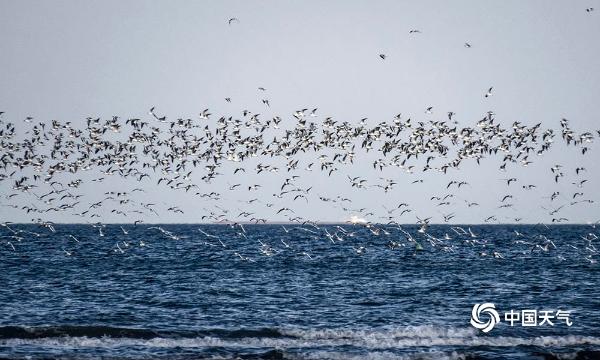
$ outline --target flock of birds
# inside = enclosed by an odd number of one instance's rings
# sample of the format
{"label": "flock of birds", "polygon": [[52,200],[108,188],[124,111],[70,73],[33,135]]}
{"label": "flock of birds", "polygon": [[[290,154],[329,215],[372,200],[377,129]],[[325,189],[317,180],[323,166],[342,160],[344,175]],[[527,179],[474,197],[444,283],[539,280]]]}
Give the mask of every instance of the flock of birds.
{"label": "flock of birds", "polygon": [[[277,116],[264,120],[260,114],[245,110],[237,117],[214,117],[209,109],[204,110],[195,118],[170,120],[152,107],[149,112],[149,119],[87,118],[82,129],[69,122],[36,122],[30,117],[24,118],[24,136],[18,136],[16,124],[3,120],[4,113],[0,113],[0,186],[6,189],[12,183],[11,191],[3,191],[1,207],[30,215],[33,223],[54,233],[54,224],[46,219],[54,214],[67,212],[96,228],[100,237],[104,236],[102,218],[107,212],[135,225],[144,222],[134,216],[153,215],[160,223],[160,212],[185,213],[178,205],[167,205],[163,210],[154,202],[134,199],[138,193],[147,198],[146,185],[159,186],[188,194],[213,205],[200,218],[202,222],[225,223],[239,230],[235,235],[245,237],[244,223],[265,224],[270,218],[255,216],[257,207],[263,207],[275,217],[284,216],[287,222],[299,224],[297,228],[316,236],[319,232],[333,242],[341,241],[351,232],[341,227],[331,232],[314,221],[295,214],[294,203],[316,201],[343,209],[353,224],[366,227],[373,235],[390,235],[390,226],[398,228],[402,236],[422,251],[422,245],[400,225],[414,221],[407,218],[413,211],[410,204],[403,202],[392,208],[383,207],[383,215],[370,222],[376,215],[373,209],[353,207],[351,197],[316,195],[313,186],[304,187],[297,185],[304,174],[312,178],[320,171],[326,179],[359,161],[370,161],[373,171],[385,174],[387,169],[397,169],[406,174],[440,173],[442,177],[457,172],[465,161],[473,161],[478,164],[486,158],[501,157],[500,172],[507,172],[510,166],[526,167],[559,143],[573,147],[585,157],[600,130],[576,132],[565,118],[560,121],[560,130],[542,128],[541,123],[530,126],[517,122],[506,128],[497,122],[493,112],[488,112],[472,127],[460,127],[453,112],[447,112],[442,120],[414,121],[399,114],[388,120],[369,127],[366,117],[357,123],[339,122],[330,117],[320,119],[317,109],[300,108],[287,119]],[[555,184],[571,179],[572,192],[565,194],[556,190],[547,196],[553,206],[546,209],[551,224],[570,221],[560,214],[568,207],[590,205],[595,201],[584,194],[586,167],[556,164],[548,170]],[[254,183],[228,183],[226,193],[210,190],[211,183],[222,183],[219,178],[244,179],[251,172],[264,176],[284,174],[285,180],[276,186]],[[458,193],[471,185],[463,179],[451,179],[445,186],[445,193],[429,198],[436,208],[446,209],[457,204]],[[379,182],[372,185],[365,177],[346,175],[348,186],[354,191],[377,188],[388,194],[398,184],[399,178],[378,176]],[[500,198],[498,209],[514,209],[513,198],[520,196],[511,189],[533,190],[537,186],[507,175],[503,179],[507,193]],[[452,237],[448,234],[437,238],[427,231],[433,216],[416,217],[420,233],[434,246],[441,246]],[[79,190],[85,182],[92,184],[109,183],[113,190],[104,193],[103,199],[88,200],[92,194]],[[10,249],[27,234],[6,222],[1,225],[9,233],[2,235]],[[220,200],[227,196],[251,196],[249,200],[237,200],[248,208],[235,211],[220,206]],[[478,240],[472,229],[455,226],[452,231],[472,242]],[[594,261],[596,233],[591,232],[582,237]],[[549,251],[555,245],[547,238],[543,242],[529,243],[533,250]],[[116,190],[116,178],[137,184],[130,190]],[[181,238],[162,227],[150,227],[168,238],[176,240]],[[275,253],[272,247],[259,240],[260,251],[268,256]],[[440,211],[443,222],[450,223],[456,214],[451,211]],[[272,199],[252,196],[263,187],[271,193]],[[484,218],[484,223],[500,223],[497,214]],[[464,206],[470,208],[480,206],[477,202],[464,199]],[[129,243],[117,244],[115,250],[122,253]],[[364,245],[353,248],[359,255],[365,251]],[[403,245],[390,239],[391,249]],[[433,106],[423,112],[433,118]],[[211,235],[200,229],[202,235],[210,239]],[[519,223],[523,218],[513,218],[511,222]],[[492,87],[483,96],[492,96]],[[422,177],[411,183],[423,183]],[[249,259],[237,253],[242,260]]]}

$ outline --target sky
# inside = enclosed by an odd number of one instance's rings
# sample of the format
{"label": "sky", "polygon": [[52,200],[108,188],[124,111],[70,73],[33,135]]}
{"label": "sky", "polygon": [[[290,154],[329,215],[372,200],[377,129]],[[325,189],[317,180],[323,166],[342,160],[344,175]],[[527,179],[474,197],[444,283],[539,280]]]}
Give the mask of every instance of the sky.
{"label": "sky", "polygon": [[[600,1],[591,1],[229,1],[1,1],[0,5],[0,107],[4,121],[16,122],[18,129],[27,129],[23,119],[30,115],[37,121],[65,120],[84,127],[85,117],[147,117],[151,106],[170,118],[193,117],[207,107],[215,114],[239,116],[244,108],[261,113],[266,119],[278,115],[289,118],[296,109],[317,108],[321,116],[354,123],[367,116],[369,124],[392,120],[398,112],[417,121],[441,120],[452,110],[461,126],[472,126],[489,111],[495,112],[497,121],[506,126],[515,122],[558,129],[561,117],[569,119],[574,130],[599,130],[600,84]],[[314,186],[313,196],[352,196],[354,208],[367,208],[379,213],[402,202],[410,203],[414,211],[399,222],[414,222],[416,215],[441,223],[442,213],[455,212],[457,223],[478,223],[490,215],[497,215],[502,223],[519,216],[532,223],[550,220],[541,206],[551,206],[543,199],[556,190],[549,167],[562,163],[572,176],[561,188],[566,203],[575,189],[569,186],[575,167],[584,164],[587,169],[586,196],[598,202],[593,207],[573,206],[561,213],[572,222],[596,221],[600,218],[598,188],[600,170],[596,148],[584,156],[563,147],[552,150],[527,168],[516,168],[511,175],[498,172],[499,159],[489,159],[483,164],[466,163],[453,174],[407,174],[395,169],[382,174],[372,171],[371,162],[357,158],[356,163],[332,177],[311,173],[298,181],[298,186]],[[228,186],[241,180],[229,172],[209,187],[226,193],[219,202],[210,202],[148,184],[138,200],[155,202],[166,208],[176,203],[185,214],[163,213],[143,219],[148,222],[200,222],[200,216],[217,204],[234,212],[249,209],[272,220],[285,220],[263,207],[257,209],[244,202],[250,194],[226,192]],[[308,204],[292,203],[298,214],[322,221],[344,221],[353,213],[311,199]],[[399,183],[392,193],[351,188],[346,176],[363,176],[375,184],[379,176],[394,177]],[[516,174],[523,184],[538,184],[535,190],[514,192],[516,209],[498,210],[498,199],[508,192],[502,179]],[[428,198],[445,194],[445,186],[449,180],[469,180],[470,188],[457,195],[453,209],[439,209]],[[269,202],[287,174],[270,177],[249,175],[242,181],[263,183],[263,188],[254,195]],[[90,198],[102,198],[102,190],[140,185],[110,180],[101,187],[86,183],[80,190]],[[27,223],[33,216],[2,207],[0,219]],[[73,222],[82,220],[66,213],[52,215],[53,222]],[[114,216],[107,207],[101,214],[105,222],[133,221]],[[9,194],[12,183],[2,182],[0,191]],[[481,206],[467,209],[463,201],[477,201]],[[493,97],[483,98],[488,87],[494,87]],[[269,109],[260,101],[266,97],[271,102]],[[411,184],[420,177],[425,180],[422,184]],[[423,112],[432,105],[432,116]],[[228,18],[240,19],[229,26]],[[408,34],[417,28],[422,33]]]}

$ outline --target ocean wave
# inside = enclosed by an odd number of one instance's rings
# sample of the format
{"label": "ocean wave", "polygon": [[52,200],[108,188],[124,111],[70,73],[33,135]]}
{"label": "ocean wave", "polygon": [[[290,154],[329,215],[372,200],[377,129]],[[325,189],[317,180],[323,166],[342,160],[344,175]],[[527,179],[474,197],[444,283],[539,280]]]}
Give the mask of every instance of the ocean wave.
{"label": "ocean wave", "polygon": [[15,326],[4,326],[0,327],[0,339],[9,339],[13,338],[28,339],[48,338],[59,337],[91,337],[89,338],[104,337],[135,338],[148,339],[161,336],[156,332],[151,330],[130,328],[122,328],[102,326],[76,326],[65,325],[61,326],[43,326],[37,327]]}
{"label": "ocean wave", "polygon": [[587,345],[600,345],[600,337],[575,335],[526,337],[490,336],[481,336],[472,328],[455,328],[427,326],[358,330],[330,329],[242,329],[232,330],[214,329],[210,330],[174,332],[103,327],[63,327],[53,328],[34,328],[6,327],[0,328],[0,346],[18,347],[27,345],[56,348],[108,348],[131,347],[158,348],[272,348],[280,349],[335,348],[346,346],[365,349],[383,349],[443,347],[449,346],[464,347],[499,347],[532,346],[543,348],[564,348]]}
{"label": "ocean wave", "polygon": [[247,329],[236,329],[232,330],[222,329],[194,330],[159,330],[103,326],[84,326],[62,325],[60,326],[39,326],[35,327],[21,326],[0,326],[0,340],[5,339],[37,339],[63,337],[110,338],[148,339],[159,338],[196,338],[210,336],[227,339],[235,338],[258,337],[274,338],[287,336],[275,329],[271,328]]}

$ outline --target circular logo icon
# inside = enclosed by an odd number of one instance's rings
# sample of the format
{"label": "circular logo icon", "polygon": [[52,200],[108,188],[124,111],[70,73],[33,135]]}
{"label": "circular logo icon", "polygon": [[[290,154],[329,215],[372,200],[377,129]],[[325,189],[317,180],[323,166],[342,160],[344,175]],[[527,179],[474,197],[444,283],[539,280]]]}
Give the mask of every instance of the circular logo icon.
{"label": "circular logo icon", "polygon": [[[470,322],[472,326],[486,333],[492,330],[495,325],[500,322],[500,318],[498,313],[495,309],[495,305],[492,303],[484,303],[480,304],[475,304],[473,308]],[[486,314],[490,316],[486,321],[482,321],[482,314],[484,315]]]}

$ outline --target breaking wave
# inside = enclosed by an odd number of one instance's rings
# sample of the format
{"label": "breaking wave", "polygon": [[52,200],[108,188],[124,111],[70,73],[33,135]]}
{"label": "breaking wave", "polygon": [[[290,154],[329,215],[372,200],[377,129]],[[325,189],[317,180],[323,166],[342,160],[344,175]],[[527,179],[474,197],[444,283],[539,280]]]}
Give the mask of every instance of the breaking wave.
{"label": "breaking wave", "polygon": [[476,347],[480,346],[493,347],[503,347],[526,346],[561,348],[588,345],[600,345],[600,337],[576,335],[525,337],[491,336],[480,336],[476,329],[426,326],[411,326],[395,328],[355,330],[333,329],[274,329],[270,328],[229,330],[219,329],[180,331],[169,331],[93,326],[26,327],[6,326],[0,328],[0,346],[16,346],[29,345],[45,347],[74,348],[105,348],[128,347],[165,348],[264,348],[289,349],[342,347],[347,346],[372,350],[423,347]]}

